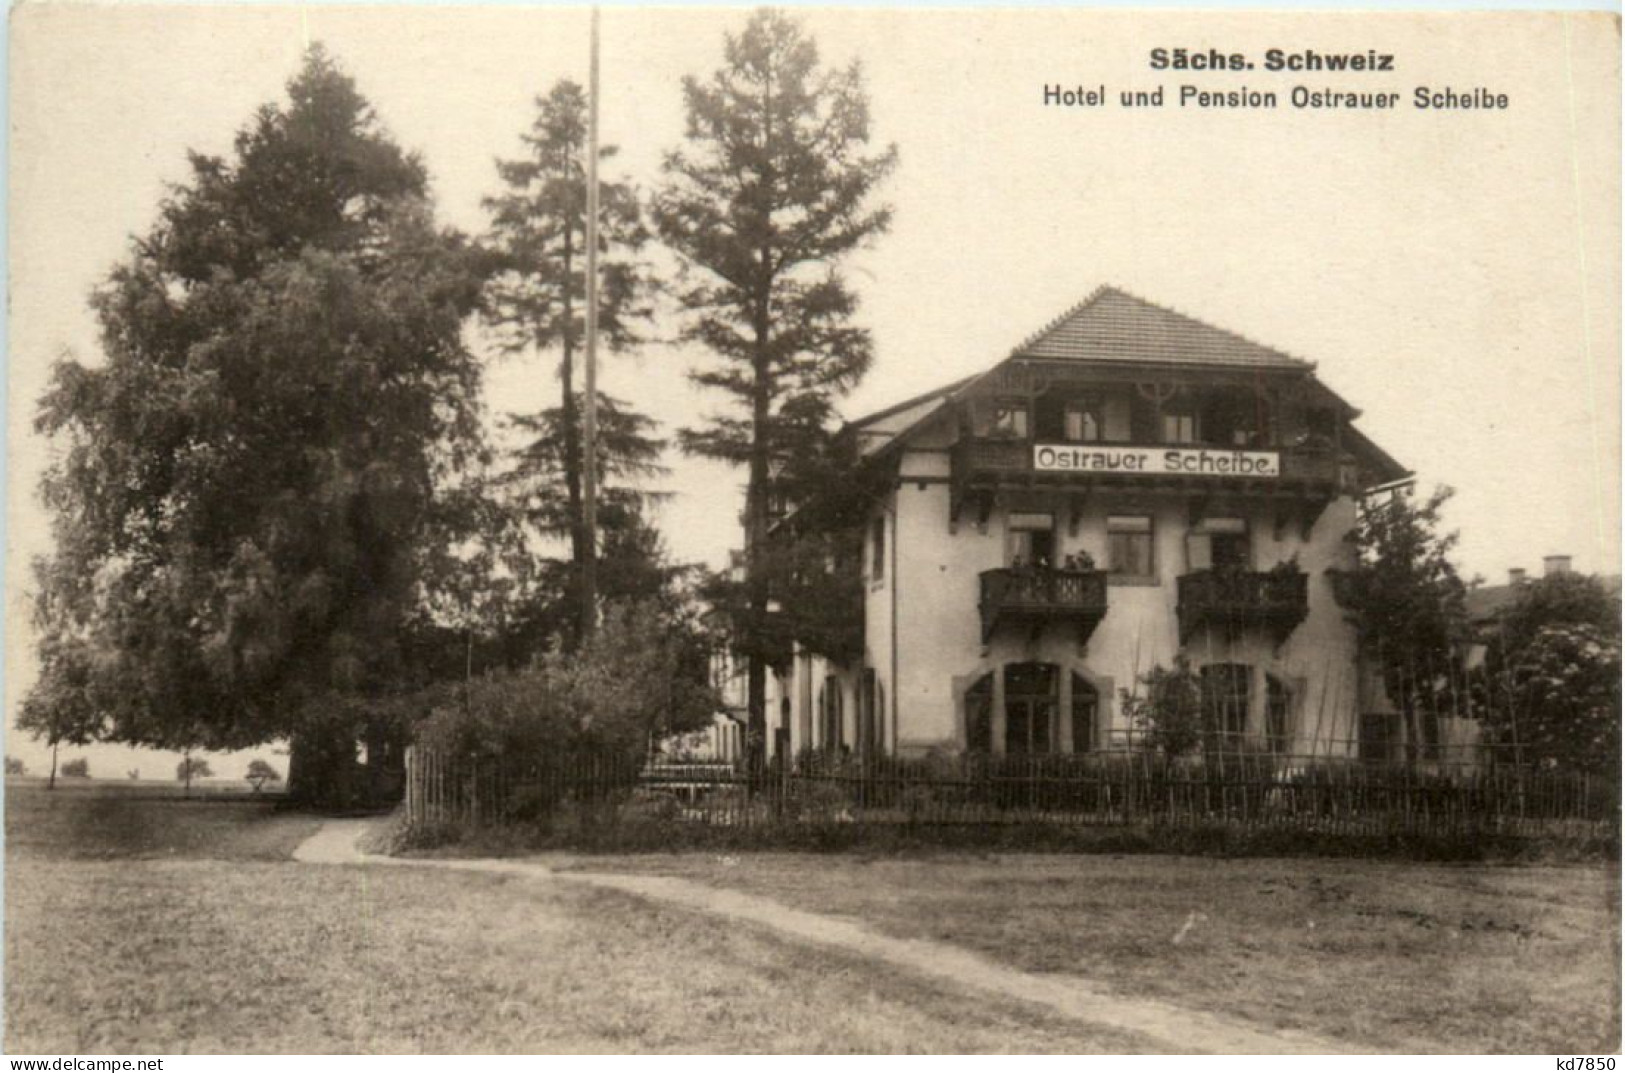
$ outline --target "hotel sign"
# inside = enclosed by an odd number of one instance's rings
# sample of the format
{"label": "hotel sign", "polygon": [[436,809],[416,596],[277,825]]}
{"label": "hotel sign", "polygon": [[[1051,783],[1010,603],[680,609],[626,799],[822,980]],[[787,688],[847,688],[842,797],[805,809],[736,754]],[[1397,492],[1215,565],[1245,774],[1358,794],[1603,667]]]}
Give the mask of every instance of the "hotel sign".
{"label": "hotel sign", "polygon": [[1279,452],[1183,447],[1148,447],[1065,444],[1034,446],[1034,468],[1041,472],[1068,472],[1229,477],[1276,478],[1281,474]]}

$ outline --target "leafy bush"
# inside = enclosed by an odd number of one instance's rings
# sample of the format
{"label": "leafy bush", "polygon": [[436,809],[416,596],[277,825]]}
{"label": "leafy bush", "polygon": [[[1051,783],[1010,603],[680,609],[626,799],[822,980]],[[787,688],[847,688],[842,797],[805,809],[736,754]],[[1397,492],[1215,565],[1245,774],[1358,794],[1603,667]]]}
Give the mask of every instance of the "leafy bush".
{"label": "leafy bush", "polygon": [[1502,743],[1519,747],[1515,755],[1524,761],[1562,769],[1617,776],[1620,735],[1620,606],[1618,597],[1596,578],[1564,573],[1529,582],[1519,590],[1516,600],[1499,614],[1490,632],[1484,664],[1474,683],[1475,702],[1493,736]]}
{"label": "leafy bush", "polygon": [[1208,730],[1200,679],[1184,655],[1178,655],[1172,668],[1156,665],[1138,679],[1136,690],[1120,690],[1122,710],[1150,748],[1169,758],[1189,754],[1202,743]]}
{"label": "leafy bush", "polygon": [[1590,624],[1543,626],[1511,662],[1507,676],[1511,683],[1512,705],[1499,719],[1523,747],[1526,759],[1546,766],[1598,773],[1618,772],[1621,726],[1621,646],[1617,635],[1609,636]]}
{"label": "leafy bush", "polygon": [[593,637],[578,652],[550,652],[519,671],[495,671],[443,691],[430,716],[418,729],[417,739],[452,756],[484,756],[540,760],[564,752],[610,756],[642,756],[652,739],[705,727],[718,705],[709,687],[684,671],[683,653],[658,616],[634,605],[611,609]]}
{"label": "leafy bush", "polygon": [[8,775],[26,775],[26,765],[20,758],[12,757],[5,758],[5,773]]}
{"label": "leafy bush", "polygon": [[82,778],[88,778],[90,773],[87,759],[77,758],[65,762],[61,765],[60,773],[63,777]]}

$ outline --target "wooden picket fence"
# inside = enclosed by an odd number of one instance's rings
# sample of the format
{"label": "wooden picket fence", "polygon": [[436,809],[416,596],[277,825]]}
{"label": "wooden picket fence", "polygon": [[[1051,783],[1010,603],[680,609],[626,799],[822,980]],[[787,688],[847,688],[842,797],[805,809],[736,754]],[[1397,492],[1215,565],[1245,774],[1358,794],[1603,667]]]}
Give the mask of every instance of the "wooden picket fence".
{"label": "wooden picket fence", "polygon": [[1503,836],[1558,840],[1606,838],[1619,827],[1618,783],[1586,774],[1498,764],[1456,768],[1286,756],[1216,756],[1201,760],[1170,760],[1138,750],[1055,757],[938,757],[916,761],[810,754],[789,765],[771,765],[754,777],[727,763],[688,763],[588,754],[563,755],[524,763],[509,758],[449,757],[420,745],[408,750],[407,821],[417,829],[528,823],[547,825],[588,815],[596,822],[767,828],[815,825],[1003,825],[1148,826],[1290,831],[1333,836]]}

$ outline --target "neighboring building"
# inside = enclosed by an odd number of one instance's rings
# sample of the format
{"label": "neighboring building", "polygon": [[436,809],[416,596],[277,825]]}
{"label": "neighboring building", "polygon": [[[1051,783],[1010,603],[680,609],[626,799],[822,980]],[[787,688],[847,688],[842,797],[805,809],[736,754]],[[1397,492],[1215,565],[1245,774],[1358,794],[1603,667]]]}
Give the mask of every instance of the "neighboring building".
{"label": "neighboring building", "polygon": [[[1534,580],[1525,568],[1513,568],[1508,571],[1508,583],[1500,585],[1482,585],[1468,591],[1466,598],[1467,613],[1478,645],[1472,661],[1474,665],[1481,662],[1484,636],[1486,632],[1493,629],[1500,615],[1511,608],[1523,588]],[[1542,576],[1547,578],[1572,573],[1572,557],[1564,553],[1544,556],[1542,563]],[[1611,594],[1618,596],[1621,591],[1621,579],[1619,575],[1599,575],[1598,579]]]}
{"label": "neighboring building", "polygon": [[774,753],[825,747],[862,754],[918,755],[933,749],[1031,754],[1089,752],[1130,742],[1118,694],[1153,666],[1188,655],[1236,744],[1297,754],[1356,755],[1362,712],[1382,707],[1357,664],[1355,634],[1334,599],[1326,569],[1348,563],[1357,496],[1409,474],[1353,426],[1358,411],[1315,378],[1311,364],[1111,288],[1102,288],[985,372],[850,423],[866,463],[887,474],[864,535],[864,641],[862,658],[842,666],[801,650],[770,681],[767,737]]}

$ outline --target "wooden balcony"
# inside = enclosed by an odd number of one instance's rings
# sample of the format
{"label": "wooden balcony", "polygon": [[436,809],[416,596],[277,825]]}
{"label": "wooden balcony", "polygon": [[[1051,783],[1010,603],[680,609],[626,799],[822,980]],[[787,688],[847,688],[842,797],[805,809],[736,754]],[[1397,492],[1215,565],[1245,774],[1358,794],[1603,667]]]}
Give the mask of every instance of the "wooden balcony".
{"label": "wooden balcony", "polygon": [[1279,646],[1306,617],[1308,610],[1308,575],[1297,571],[1267,571],[1204,570],[1178,577],[1178,615],[1181,643],[1185,643],[1198,628],[1206,626],[1228,633],[1251,629],[1267,629]]}
{"label": "wooden balcony", "polygon": [[1051,621],[1070,622],[1077,626],[1080,646],[1085,643],[1107,611],[1107,588],[1105,572],[1024,567],[988,570],[980,574],[980,606],[983,644],[987,643],[1002,622],[1019,622],[1036,629]]}

